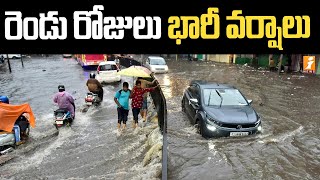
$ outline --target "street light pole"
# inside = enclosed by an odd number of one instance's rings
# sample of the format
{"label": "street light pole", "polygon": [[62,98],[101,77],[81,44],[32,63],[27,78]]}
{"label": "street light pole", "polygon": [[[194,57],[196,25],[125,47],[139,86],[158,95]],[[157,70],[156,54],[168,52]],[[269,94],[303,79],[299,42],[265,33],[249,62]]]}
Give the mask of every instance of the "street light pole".
{"label": "street light pole", "polygon": [[11,70],[11,66],[8,54],[7,53],[7,58],[9,69],[10,74],[12,71]]}

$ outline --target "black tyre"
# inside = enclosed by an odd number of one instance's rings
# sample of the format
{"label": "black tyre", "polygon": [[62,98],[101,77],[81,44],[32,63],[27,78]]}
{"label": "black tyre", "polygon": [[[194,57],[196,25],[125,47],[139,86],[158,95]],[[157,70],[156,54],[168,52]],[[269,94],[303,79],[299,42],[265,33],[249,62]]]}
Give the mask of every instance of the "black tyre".
{"label": "black tyre", "polygon": [[186,112],[185,103],[185,98],[183,98],[181,102],[181,107],[183,112]]}
{"label": "black tyre", "polygon": [[198,132],[201,136],[202,132],[201,121],[200,120],[196,120],[195,126],[197,130],[197,134]]}

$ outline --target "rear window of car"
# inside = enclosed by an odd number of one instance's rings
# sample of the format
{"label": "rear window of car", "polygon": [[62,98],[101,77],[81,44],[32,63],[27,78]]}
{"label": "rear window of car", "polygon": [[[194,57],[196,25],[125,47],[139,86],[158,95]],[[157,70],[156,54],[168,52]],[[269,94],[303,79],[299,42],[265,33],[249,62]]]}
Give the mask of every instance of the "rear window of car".
{"label": "rear window of car", "polygon": [[100,71],[106,71],[113,70],[117,70],[117,66],[116,65],[112,65],[108,64],[109,65],[101,65],[100,67]]}

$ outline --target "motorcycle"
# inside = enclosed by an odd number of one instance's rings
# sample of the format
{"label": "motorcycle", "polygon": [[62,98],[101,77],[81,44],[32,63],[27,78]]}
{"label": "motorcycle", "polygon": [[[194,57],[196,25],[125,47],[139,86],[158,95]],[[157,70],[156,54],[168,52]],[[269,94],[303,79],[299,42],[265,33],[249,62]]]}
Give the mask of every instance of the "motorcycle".
{"label": "motorcycle", "polygon": [[85,98],[85,102],[87,106],[93,106],[91,105],[98,106],[101,102],[101,100],[98,96],[98,94],[95,94],[91,92],[88,92]]}
{"label": "motorcycle", "polygon": [[[0,130],[0,155],[6,154],[8,151],[9,150],[16,147],[16,146],[21,144],[24,143],[24,138],[28,138],[30,130],[30,125],[28,122],[27,125],[25,132],[24,130],[23,132],[18,124],[14,124],[13,128],[11,132],[7,132],[2,130]],[[18,118],[20,118],[22,119],[26,117],[22,116]]]}
{"label": "motorcycle", "polygon": [[54,124],[58,130],[59,127],[65,126],[63,125],[68,126],[70,126],[73,120],[71,113],[66,109],[56,109],[58,110],[54,111],[54,118],[55,122]]}

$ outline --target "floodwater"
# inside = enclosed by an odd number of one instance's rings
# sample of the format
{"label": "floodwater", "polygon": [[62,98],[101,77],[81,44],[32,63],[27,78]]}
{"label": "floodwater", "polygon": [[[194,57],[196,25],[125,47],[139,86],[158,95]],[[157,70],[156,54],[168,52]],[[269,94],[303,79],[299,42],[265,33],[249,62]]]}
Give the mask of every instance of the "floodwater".
{"label": "floodwater", "polygon": [[[68,178],[101,179],[149,179],[156,178],[159,173],[159,164],[155,164],[150,163],[145,166],[143,164],[143,160],[148,149],[147,135],[157,127],[148,126],[134,130],[131,127],[132,117],[130,112],[127,131],[121,134],[116,133],[117,119],[116,108],[113,98],[116,91],[120,88],[120,84],[108,85],[104,86],[104,100],[100,107],[92,107],[85,113],[79,112],[84,106],[84,100],[87,90],[85,83],[89,77],[90,71],[84,71],[78,63],[73,59],[63,59],[61,55],[50,55],[49,57],[33,56],[24,59],[24,69],[20,60],[11,60],[12,73],[9,73],[7,64],[0,66],[0,95],[9,95],[11,104],[19,104],[29,102],[36,116],[36,128],[32,128],[30,134],[31,137],[29,142],[20,146],[16,151],[11,153],[17,157],[1,166],[0,171],[0,179],[64,179]],[[53,124],[53,111],[58,108],[52,101],[53,96],[57,91],[58,84],[64,84],[67,91],[75,97],[76,111],[76,118],[71,128],[64,127],[60,128],[58,134]],[[122,77],[131,84],[134,79]]]}
{"label": "floodwater", "polygon": [[[320,179],[320,102],[320,82],[318,77],[298,74],[286,74],[278,75],[277,73],[254,69],[250,67],[209,62],[173,61],[168,61],[170,73],[156,75],[161,85],[167,101],[168,117],[168,138],[169,148],[168,179],[208,180],[217,179]],[[253,106],[262,117],[263,129],[263,134],[244,137],[232,138],[205,139],[196,133],[196,129],[191,125],[187,117],[181,110],[181,98],[185,89],[190,81],[195,79],[214,81],[221,83],[230,83],[236,86],[249,99],[253,100]]]}

